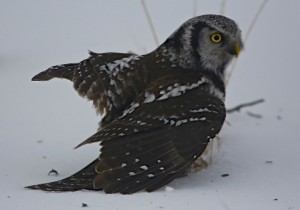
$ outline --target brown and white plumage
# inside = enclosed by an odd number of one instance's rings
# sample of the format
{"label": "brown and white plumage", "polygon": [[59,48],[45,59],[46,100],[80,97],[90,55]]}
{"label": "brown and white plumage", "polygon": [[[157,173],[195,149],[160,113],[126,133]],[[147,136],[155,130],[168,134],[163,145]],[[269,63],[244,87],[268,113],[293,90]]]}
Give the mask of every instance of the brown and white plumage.
{"label": "brown and white plumage", "polygon": [[[242,44],[239,29],[233,21],[223,16],[213,15],[205,15],[190,19],[186,22],[153,52],[142,56],[122,53],[91,53],[89,58],[78,63],[54,66],[35,76],[32,80],[37,81],[49,80],[53,78],[63,78],[72,81],[75,89],[80,95],[92,101],[97,111],[105,114],[98,132],[93,135],[82,143],[78,147],[89,143],[100,142],[101,148],[100,156],[89,165],[75,174],[60,181],[44,184],[29,186],[28,188],[52,191],[71,191],[83,189],[102,190],[108,193],[118,193],[129,194],[144,189],[148,191],[152,191],[160,188],[186,173],[193,163],[202,153],[210,140],[216,136],[222,127],[226,114],[224,105],[225,93],[223,80],[225,67],[232,58],[239,53]],[[218,42],[211,37],[215,34],[220,34],[222,40]]]}

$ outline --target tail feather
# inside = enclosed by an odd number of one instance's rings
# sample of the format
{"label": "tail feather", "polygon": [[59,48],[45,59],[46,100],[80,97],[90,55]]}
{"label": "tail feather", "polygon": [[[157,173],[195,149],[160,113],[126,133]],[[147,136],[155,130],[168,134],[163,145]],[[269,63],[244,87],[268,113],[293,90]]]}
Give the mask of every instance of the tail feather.
{"label": "tail feather", "polygon": [[53,182],[41,184],[28,186],[24,188],[41,190],[48,191],[76,191],[85,189],[88,190],[96,190],[93,186],[93,181],[96,175],[95,168],[96,165],[98,161],[98,158],[81,170],[71,176],[61,180]]}
{"label": "tail feather", "polygon": [[50,80],[54,78],[63,78],[72,81],[72,80],[75,70],[77,64],[75,63],[70,63],[72,64],[68,64],[53,66],[42,72],[36,75],[32,78],[32,81],[46,81]]}

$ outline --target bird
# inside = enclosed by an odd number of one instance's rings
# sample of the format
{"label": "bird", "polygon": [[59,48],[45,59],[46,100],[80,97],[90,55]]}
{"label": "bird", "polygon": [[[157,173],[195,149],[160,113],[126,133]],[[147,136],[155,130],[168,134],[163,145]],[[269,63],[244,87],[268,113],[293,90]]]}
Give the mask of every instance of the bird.
{"label": "bird", "polygon": [[226,117],[224,80],[226,67],[234,58],[238,56],[243,47],[241,31],[235,21],[222,15],[208,14],[194,17],[186,21],[159,46],[152,52],[142,55],[112,52],[102,53],[89,52],[89,57],[81,62],[53,66],[33,77],[31,81],[46,81],[56,78],[66,79],[72,82],[75,89],[79,95],[93,102],[96,111],[103,116],[98,129],[94,134],[79,144],[76,148],[93,143],[99,143],[100,154],[95,160],[81,170],[67,178],[53,182],[28,186],[27,188],[48,191],[100,190],[109,193],[131,194],[142,190],[150,192],[160,189],[179,177],[185,176],[196,159],[200,157],[210,141],[215,138],[220,131]]}

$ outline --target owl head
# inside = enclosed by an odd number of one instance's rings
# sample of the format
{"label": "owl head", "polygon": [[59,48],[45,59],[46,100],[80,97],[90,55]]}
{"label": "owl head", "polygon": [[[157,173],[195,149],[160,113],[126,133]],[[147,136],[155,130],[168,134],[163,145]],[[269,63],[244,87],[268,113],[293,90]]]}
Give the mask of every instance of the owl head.
{"label": "owl head", "polygon": [[212,71],[218,74],[222,74],[227,65],[234,57],[239,55],[240,50],[243,49],[243,43],[241,37],[241,32],[236,23],[232,20],[226,17],[219,15],[202,15],[188,20],[179,27],[163,44],[164,53],[183,67],[195,69]]}

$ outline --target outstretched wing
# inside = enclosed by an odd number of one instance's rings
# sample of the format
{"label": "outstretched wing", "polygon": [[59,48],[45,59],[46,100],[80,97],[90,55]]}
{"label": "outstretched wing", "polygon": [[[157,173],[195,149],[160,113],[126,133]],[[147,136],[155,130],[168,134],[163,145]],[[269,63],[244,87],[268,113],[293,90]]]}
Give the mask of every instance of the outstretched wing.
{"label": "outstretched wing", "polygon": [[225,110],[223,101],[210,93],[212,83],[202,76],[196,77],[185,76],[178,79],[178,77],[163,78],[145,91],[137,100],[133,102],[129,108],[122,113],[124,114],[105,127],[80,145],[100,141],[102,146],[99,160],[96,165],[96,172],[98,173],[94,180],[94,189],[102,189],[108,193],[122,193],[126,194],[131,193],[144,189],[151,191],[155,190],[167,184],[176,178],[182,176],[190,166],[195,159],[201,155],[210,139],[214,138],[221,128],[225,118]]}
{"label": "outstretched wing", "polygon": [[107,124],[118,116],[125,106],[129,104],[138,93],[144,84],[146,78],[144,74],[145,72],[143,66],[138,62],[142,57],[137,55],[120,53],[106,53],[98,54],[91,52],[89,58],[78,63],[67,64],[50,67],[50,68],[38,74],[31,79],[34,81],[46,81],[55,78],[63,78],[72,81],[75,89],[81,96],[93,101],[94,106],[99,113],[106,113],[106,115],[102,122],[103,124]]}

